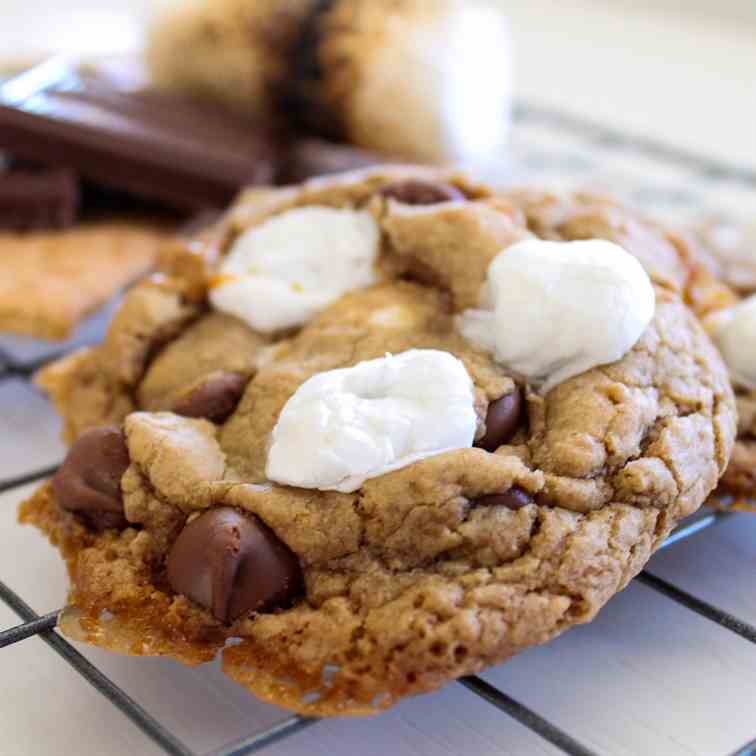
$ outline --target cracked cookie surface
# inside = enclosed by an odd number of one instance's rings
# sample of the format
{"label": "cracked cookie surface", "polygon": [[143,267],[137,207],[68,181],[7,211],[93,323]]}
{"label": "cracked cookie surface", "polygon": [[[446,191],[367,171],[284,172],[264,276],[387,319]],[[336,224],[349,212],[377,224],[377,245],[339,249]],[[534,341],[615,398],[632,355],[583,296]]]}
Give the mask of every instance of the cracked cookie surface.
{"label": "cracked cookie surface", "polygon": [[[735,279],[724,269],[714,264],[718,254],[710,249],[713,242],[703,234],[670,232],[648,222],[638,213],[621,206],[609,199],[580,193],[561,196],[539,191],[523,191],[510,194],[510,199],[526,214],[529,228],[543,237],[563,240],[581,238],[587,234],[615,241],[632,250],[642,250],[638,255],[653,277],[676,289],[699,318],[706,322],[717,313],[738,303],[742,294],[748,292],[746,279]],[[753,509],[756,494],[756,392],[741,386],[734,386],[738,420],[737,437],[727,469],[709,503],[732,505]]]}
{"label": "cracked cookie surface", "polygon": [[[673,244],[663,269],[649,269],[656,290],[656,312],[650,326],[625,358],[569,379],[542,396],[456,332],[453,316],[476,303],[491,260],[505,247],[545,231],[525,222],[529,211],[517,198],[502,198],[451,173],[419,169],[384,169],[311,182],[298,189],[254,190],[243,197],[209,241],[173,251],[166,258],[167,276],[134,290],[103,345],[47,370],[42,379],[66,414],[69,439],[99,425],[122,423],[130,465],[121,480],[126,529],[95,532],[58,506],[48,483],[23,505],[22,520],[41,527],[67,558],[73,586],[63,631],[103,646],[132,654],[167,654],[191,664],[209,660],[222,650],[225,673],[268,701],[316,715],[369,713],[390,706],[403,696],[433,690],[453,678],[476,672],[589,619],[639,571],[677,522],[702,504],[726,467],[736,430],[733,397],[722,360],[681,298],[685,265]],[[490,404],[520,391],[524,397],[522,417],[503,445],[490,452],[478,447],[452,450],[368,480],[352,494],[288,487],[264,479],[269,437],[283,406],[303,382],[317,373],[416,348],[448,351],[462,361],[473,382],[478,441],[486,437]],[[233,318],[206,310],[204,288],[234,237],[273,214],[310,203],[368,210],[382,229],[377,285],[347,294],[297,330],[263,337]],[[260,520],[297,557],[304,587],[293,603],[268,612],[247,612],[228,624],[170,588],[165,557],[187,524],[207,510],[224,507]],[[219,372],[244,378],[231,414],[217,421],[177,414],[177,404]],[[410,179],[453,186],[465,198],[414,206],[392,199],[385,186]],[[626,245],[644,263],[650,238],[665,243],[655,229],[643,227],[638,246]],[[601,238],[601,230],[584,228],[579,233]]]}

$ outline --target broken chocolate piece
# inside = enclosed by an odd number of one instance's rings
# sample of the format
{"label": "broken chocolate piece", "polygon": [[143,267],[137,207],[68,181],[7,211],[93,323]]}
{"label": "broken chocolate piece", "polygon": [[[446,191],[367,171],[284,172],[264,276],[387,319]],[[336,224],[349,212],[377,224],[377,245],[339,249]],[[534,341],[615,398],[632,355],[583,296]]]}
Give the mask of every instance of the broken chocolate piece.
{"label": "broken chocolate piece", "polygon": [[75,222],[79,201],[79,193],[76,177],[72,171],[60,168],[56,169],[34,169],[25,166],[11,169],[4,173],[0,171],[0,229],[18,231],[57,229],[67,228]]}
{"label": "broken chocolate piece", "polygon": [[304,138],[293,143],[289,151],[278,178],[280,183],[299,183],[310,178],[344,172],[392,162],[388,158],[369,151],[348,145],[314,138]]}
{"label": "broken chocolate piece", "polygon": [[245,185],[271,182],[276,170],[276,146],[271,136],[243,119],[215,106],[157,92],[122,88],[114,81],[98,74],[78,70],[54,59],[0,85],[0,148],[18,157],[54,166],[63,166],[102,184],[157,199],[182,209],[226,206]]}

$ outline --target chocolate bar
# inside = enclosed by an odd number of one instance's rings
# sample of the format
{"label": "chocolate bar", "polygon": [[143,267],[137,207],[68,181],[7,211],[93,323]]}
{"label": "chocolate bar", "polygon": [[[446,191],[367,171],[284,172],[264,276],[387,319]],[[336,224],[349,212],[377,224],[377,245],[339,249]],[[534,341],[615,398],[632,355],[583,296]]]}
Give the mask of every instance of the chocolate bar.
{"label": "chocolate bar", "polygon": [[282,183],[298,183],[312,177],[332,174],[366,167],[377,164],[384,164],[392,161],[384,155],[380,155],[357,147],[314,138],[303,138],[291,144],[277,179]]}
{"label": "chocolate bar", "polygon": [[147,90],[133,90],[92,71],[82,71],[54,58],[0,85],[0,148],[14,156],[44,164],[72,169],[85,178],[144,197],[159,200],[184,210],[226,206],[245,185],[271,182],[277,170],[278,145],[271,134],[217,106]]}
{"label": "chocolate bar", "polygon": [[9,168],[6,172],[0,172],[0,230],[24,231],[51,228],[65,228],[71,226],[75,220],[79,201],[78,183],[73,172],[65,169],[36,169],[25,166]]}

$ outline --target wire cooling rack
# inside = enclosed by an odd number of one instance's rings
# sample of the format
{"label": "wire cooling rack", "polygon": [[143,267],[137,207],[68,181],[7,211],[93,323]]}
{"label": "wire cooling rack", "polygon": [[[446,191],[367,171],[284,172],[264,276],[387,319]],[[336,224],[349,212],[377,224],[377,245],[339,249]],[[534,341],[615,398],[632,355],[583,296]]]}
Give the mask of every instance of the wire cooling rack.
{"label": "wire cooling rack", "polygon": [[[647,141],[558,113],[522,104],[516,108],[509,180],[551,185],[558,189],[584,185],[603,187],[637,205],[645,206],[671,219],[682,220],[703,213],[735,218],[749,214],[756,218],[756,173]],[[0,633],[0,649],[37,635],[166,753],[181,756],[238,756],[255,753],[316,723],[316,719],[295,715],[223,748],[202,755],[183,742],[56,632],[59,611],[39,616],[21,596],[0,579],[0,598],[23,622]],[[596,756],[597,752],[589,748],[564,729],[480,677],[470,675],[457,682],[558,749],[573,756]],[[80,344],[97,340],[107,318],[103,315],[89,323],[74,340],[57,348],[6,340],[0,354],[0,383],[14,379],[28,382],[36,368]],[[751,643],[756,644],[755,626],[659,577],[643,571],[636,580],[671,601]],[[702,511],[682,524],[661,547],[665,549],[731,516],[727,511]],[[56,468],[52,466],[0,482],[0,495],[48,477]],[[756,738],[735,753],[721,756],[756,756]]]}

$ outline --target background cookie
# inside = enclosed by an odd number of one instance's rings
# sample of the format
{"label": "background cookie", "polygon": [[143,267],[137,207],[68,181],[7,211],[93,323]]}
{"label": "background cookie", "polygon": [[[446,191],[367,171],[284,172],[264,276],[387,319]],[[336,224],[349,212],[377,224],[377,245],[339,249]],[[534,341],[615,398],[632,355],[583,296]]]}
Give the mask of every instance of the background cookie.
{"label": "background cookie", "polygon": [[[583,193],[558,195],[533,191],[509,193],[508,197],[526,213],[530,227],[538,234],[557,239],[580,238],[589,233],[619,242],[627,249],[637,250],[645,265],[656,279],[677,290],[705,325],[710,334],[715,335],[722,320],[742,299],[732,285],[735,281],[721,265],[720,253],[711,249],[707,234],[667,230],[649,221],[636,211],[620,206],[615,200]],[[753,472],[756,461],[756,445],[753,440],[756,429],[756,396],[751,388],[733,378],[738,414],[738,435],[728,467],[711,500],[712,505],[722,503],[752,510],[756,484]],[[734,344],[734,351],[745,356],[750,354],[748,336],[745,332]]]}

